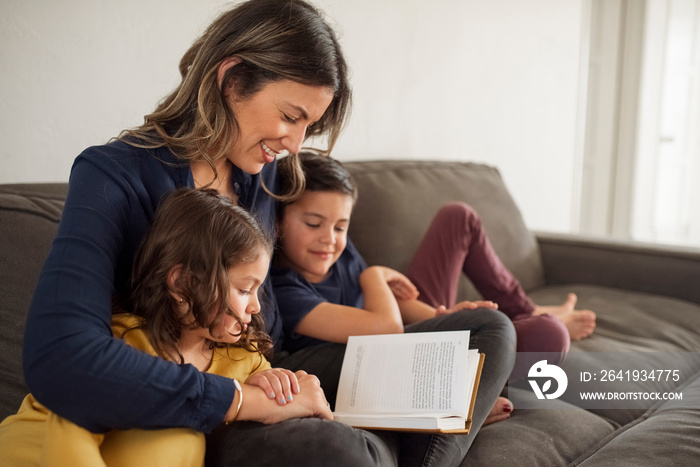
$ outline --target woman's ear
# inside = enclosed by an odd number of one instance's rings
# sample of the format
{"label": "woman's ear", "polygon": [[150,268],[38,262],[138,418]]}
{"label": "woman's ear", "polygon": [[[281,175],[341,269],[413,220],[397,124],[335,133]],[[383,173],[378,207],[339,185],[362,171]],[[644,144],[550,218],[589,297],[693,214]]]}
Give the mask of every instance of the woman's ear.
{"label": "woman's ear", "polygon": [[181,295],[182,290],[181,283],[183,273],[183,269],[182,265],[177,265],[172,267],[168,272],[166,282],[167,280],[167,287],[170,294],[177,302],[182,302],[183,298],[182,293]]}
{"label": "woman's ear", "polygon": [[242,59],[237,56],[232,56],[224,60],[223,60],[219,66],[217,77],[218,87],[224,90],[226,96],[228,96],[231,91],[233,87],[233,83],[230,81],[229,83],[225,83],[226,88],[224,89],[222,88],[224,85],[223,81],[226,74],[229,69],[241,63]]}

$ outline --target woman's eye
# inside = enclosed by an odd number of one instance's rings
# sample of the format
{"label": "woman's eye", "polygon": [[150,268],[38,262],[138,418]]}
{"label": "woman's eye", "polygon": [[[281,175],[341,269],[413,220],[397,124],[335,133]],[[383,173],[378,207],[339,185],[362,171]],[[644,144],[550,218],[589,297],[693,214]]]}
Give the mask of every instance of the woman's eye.
{"label": "woman's eye", "polygon": [[252,292],[249,290],[245,290],[239,289],[239,293],[242,295],[248,295]]}
{"label": "woman's eye", "polygon": [[337,227],[334,229],[338,232],[345,232],[346,230],[346,228],[342,227]]}
{"label": "woman's eye", "polygon": [[319,228],[320,226],[320,224],[318,224],[306,223],[307,226],[311,228]]}
{"label": "woman's eye", "polygon": [[290,116],[286,114],[284,114],[284,119],[290,123],[295,124],[297,121],[297,119]]}

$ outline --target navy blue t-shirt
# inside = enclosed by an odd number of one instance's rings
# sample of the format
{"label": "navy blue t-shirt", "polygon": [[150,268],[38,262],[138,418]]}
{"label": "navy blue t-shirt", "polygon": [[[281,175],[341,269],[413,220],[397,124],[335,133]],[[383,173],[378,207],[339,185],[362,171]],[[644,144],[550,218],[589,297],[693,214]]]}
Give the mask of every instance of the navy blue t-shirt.
{"label": "navy blue t-shirt", "polygon": [[282,319],[284,332],[284,344],[283,349],[292,352],[308,347],[324,343],[325,341],[295,333],[295,329],[301,320],[318,305],[325,302],[358,308],[364,308],[364,297],[359,281],[360,275],[367,267],[366,263],[348,238],[347,246],[337,261],[331,268],[327,277],[321,283],[311,283],[304,278],[297,271],[286,268],[273,267],[271,271],[272,282],[279,311]]}
{"label": "navy blue t-shirt", "polygon": [[[194,186],[189,163],[177,158],[166,148],[145,149],[117,141],[105,145],[88,148],[76,159],[71,172],[68,195],[56,236],[40,276],[28,315],[24,343],[24,373],[28,388],[37,400],[54,412],[94,432],[103,432],[111,429],[189,427],[206,433],[217,427],[230,405],[235,392],[231,379],[199,372],[193,365],[179,365],[145,354],[112,337],[110,324],[113,297],[127,295],[134,254],[153,219],[157,207],[163,196],[179,187]],[[240,204],[251,212],[270,233],[275,228],[276,202],[261,187],[262,182],[273,191],[278,190],[276,163],[266,165],[260,174],[250,175],[234,167],[231,183]],[[275,341],[282,337],[281,321],[273,305],[262,311],[269,331]],[[272,288],[266,280],[267,295],[272,296]]]}

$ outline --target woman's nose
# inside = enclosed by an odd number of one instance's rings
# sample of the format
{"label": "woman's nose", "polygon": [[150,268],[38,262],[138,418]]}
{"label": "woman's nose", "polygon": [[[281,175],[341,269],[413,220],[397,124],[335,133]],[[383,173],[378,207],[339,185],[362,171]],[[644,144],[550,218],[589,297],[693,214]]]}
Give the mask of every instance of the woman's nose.
{"label": "woman's nose", "polygon": [[296,154],[301,150],[306,133],[307,126],[303,125],[295,125],[283,139],[282,143],[284,147],[289,153]]}

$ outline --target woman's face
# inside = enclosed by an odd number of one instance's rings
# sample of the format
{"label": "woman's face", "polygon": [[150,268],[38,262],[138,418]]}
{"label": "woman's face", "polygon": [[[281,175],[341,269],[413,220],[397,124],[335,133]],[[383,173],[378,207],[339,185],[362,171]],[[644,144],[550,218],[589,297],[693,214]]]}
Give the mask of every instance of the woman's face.
{"label": "woman's face", "polygon": [[333,92],[329,87],[310,86],[301,84],[288,80],[283,80],[269,83],[251,97],[241,101],[236,100],[234,88],[229,88],[227,95],[230,107],[234,114],[239,126],[238,136],[228,157],[231,162],[242,170],[250,174],[258,174],[265,164],[272,162],[281,152],[298,153],[305,138],[307,129],[321,118],[333,99]]}

